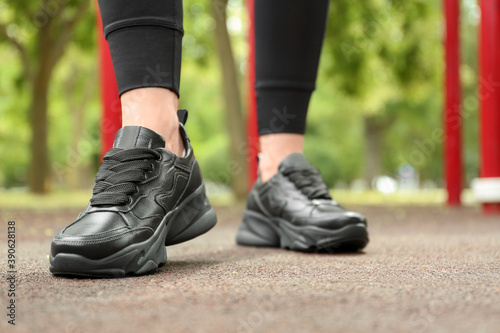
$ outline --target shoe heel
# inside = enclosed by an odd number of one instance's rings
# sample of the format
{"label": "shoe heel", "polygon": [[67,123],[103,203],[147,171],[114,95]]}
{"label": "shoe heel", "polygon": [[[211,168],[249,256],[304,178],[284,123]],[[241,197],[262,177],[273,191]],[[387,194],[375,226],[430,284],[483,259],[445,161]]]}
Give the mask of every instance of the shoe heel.
{"label": "shoe heel", "polygon": [[207,232],[214,227],[217,221],[216,214],[207,197],[206,197],[204,185],[201,185],[191,196],[186,199],[182,205],[177,208],[177,211],[169,223],[169,230],[164,244],[167,246],[178,244],[192,239]]}
{"label": "shoe heel", "polygon": [[242,245],[251,246],[274,247],[280,247],[280,238],[275,226],[269,218],[259,213],[247,210],[246,209],[243,213],[242,223],[237,233],[236,240],[237,244]]}

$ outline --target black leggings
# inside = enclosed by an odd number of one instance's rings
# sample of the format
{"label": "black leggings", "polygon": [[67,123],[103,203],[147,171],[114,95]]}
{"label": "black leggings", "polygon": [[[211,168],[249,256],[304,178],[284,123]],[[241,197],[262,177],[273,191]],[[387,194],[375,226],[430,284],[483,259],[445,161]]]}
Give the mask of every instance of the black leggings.
{"label": "black leggings", "polygon": [[[255,0],[256,81],[258,126],[259,134],[278,133],[304,133],[309,100],[315,86],[319,58],[324,37],[329,0]],[[182,0],[99,0],[99,4],[105,36],[108,41],[120,95],[129,90],[144,87],[164,87],[179,95],[183,26]]]}

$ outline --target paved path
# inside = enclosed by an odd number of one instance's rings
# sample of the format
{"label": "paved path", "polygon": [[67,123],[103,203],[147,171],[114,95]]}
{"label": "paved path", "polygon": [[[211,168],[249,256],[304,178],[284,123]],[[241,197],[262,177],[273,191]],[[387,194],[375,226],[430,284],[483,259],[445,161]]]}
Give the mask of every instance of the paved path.
{"label": "paved path", "polygon": [[[53,277],[48,270],[48,252],[52,234],[73,219],[78,211],[0,211],[2,227],[0,272],[4,278],[6,270],[6,220],[15,219],[17,223],[18,264],[15,332],[316,332],[500,332],[500,217],[483,217],[473,207],[452,210],[436,207],[361,207],[353,207],[368,215],[371,241],[363,254],[306,254],[279,250],[238,247],[234,243],[234,235],[238,225],[241,207],[218,208],[220,223],[209,233],[188,243],[168,248],[168,264],[153,274],[136,278],[114,279],[70,279]],[[1,315],[0,332],[15,331],[6,323],[7,287],[4,279],[0,293]]]}

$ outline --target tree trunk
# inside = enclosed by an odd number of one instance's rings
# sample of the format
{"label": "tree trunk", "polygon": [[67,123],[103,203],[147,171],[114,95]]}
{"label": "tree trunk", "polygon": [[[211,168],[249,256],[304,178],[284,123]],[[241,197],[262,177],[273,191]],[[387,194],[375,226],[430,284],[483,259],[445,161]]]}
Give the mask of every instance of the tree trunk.
{"label": "tree trunk", "polygon": [[212,0],[212,6],[213,16],[216,22],[216,27],[215,31],[218,51],[221,65],[226,112],[226,124],[230,138],[230,164],[227,169],[231,172],[233,190],[237,198],[244,198],[247,192],[247,164],[246,155],[242,153],[240,148],[246,141],[246,137],[245,124],[243,119],[241,101],[237,71],[226,22],[226,11],[228,0]]}
{"label": "tree trunk", "polygon": [[32,86],[31,121],[32,132],[31,147],[31,159],[29,185],[32,192],[41,194],[47,193],[50,189],[49,155],[47,141],[48,128],[47,124],[48,94],[48,88],[53,66],[51,56],[50,24],[47,24],[40,28],[38,43],[39,65],[36,72]]}
{"label": "tree trunk", "polygon": [[[65,183],[69,189],[87,189],[92,183],[93,177],[90,177],[90,171],[88,166],[84,161],[87,152],[81,150],[79,146],[83,137],[85,116],[87,107],[95,87],[95,83],[97,79],[96,71],[92,71],[86,78],[86,82],[83,88],[82,97],[78,100],[74,99],[77,95],[76,89],[78,81],[75,76],[71,76],[67,81],[65,85],[66,104],[68,109],[72,116],[72,130],[71,143],[67,154],[72,154],[77,158],[72,166],[67,166],[69,170]],[[73,63],[72,70],[74,72],[81,71],[81,67]]]}
{"label": "tree trunk", "polygon": [[378,122],[374,116],[370,117],[363,117],[364,123],[365,156],[365,178],[371,186],[374,177],[382,175],[383,168],[382,167],[381,149],[382,143],[382,136],[385,128],[384,124]]}

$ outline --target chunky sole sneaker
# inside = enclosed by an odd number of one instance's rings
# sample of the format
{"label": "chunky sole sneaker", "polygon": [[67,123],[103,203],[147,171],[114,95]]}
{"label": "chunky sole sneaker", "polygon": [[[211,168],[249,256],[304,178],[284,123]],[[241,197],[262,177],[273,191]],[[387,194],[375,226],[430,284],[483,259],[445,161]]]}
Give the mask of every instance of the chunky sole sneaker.
{"label": "chunky sole sneaker", "polygon": [[141,275],[152,271],[164,265],[167,261],[167,255],[165,246],[175,245],[192,239],[205,233],[215,226],[217,220],[215,212],[206,198],[204,184],[178,207],[166,215],[153,235],[145,241],[127,246],[117,252],[105,257],[97,259],[91,259],[79,254],[62,252],[50,257],[50,271],[55,275],[70,275],[104,277],[122,277],[126,275]]}
{"label": "chunky sole sneaker", "polygon": [[243,214],[243,220],[237,235],[237,243],[241,245],[268,247],[279,247],[291,250],[310,252],[333,252],[356,251],[365,247],[369,240],[366,224],[362,223],[357,223],[345,226],[337,230],[333,230],[311,226],[296,226],[283,219],[266,216],[250,210],[245,210]]}
{"label": "chunky sole sneaker", "polygon": [[114,146],[105,156],[97,175],[93,195],[86,210],[80,214],[77,220],[56,235],[51,245],[50,270],[54,275],[93,277],[119,277],[146,274],[165,264],[167,260],[166,246],[188,241],[210,230],[217,223],[216,215],[207,198],[199,167],[182,124],[180,130],[186,149],[185,157],[179,157],[164,149],[165,143],[162,137],[156,133],[143,127],[129,126],[122,128],[117,134]]}
{"label": "chunky sole sneaker", "polygon": [[331,198],[327,188],[317,170],[311,166],[302,154],[291,154],[284,159],[279,168],[279,172],[267,182],[263,184],[258,180],[249,194],[246,208],[243,214],[242,222],[236,236],[236,241],[239,245],[269,247],[278,247],[291,250],[311,252],[351,252],[363,249],[369,243],[366,218],[361,214],[346,210]]}

